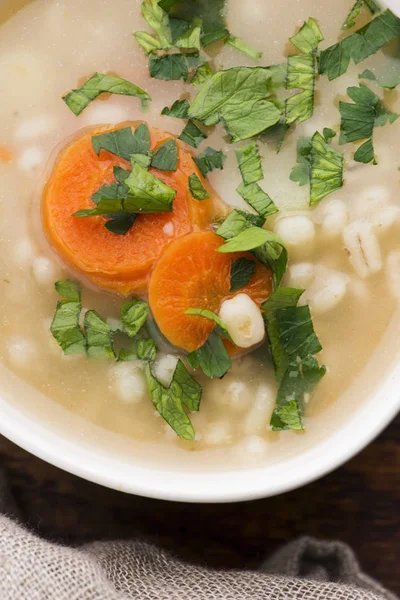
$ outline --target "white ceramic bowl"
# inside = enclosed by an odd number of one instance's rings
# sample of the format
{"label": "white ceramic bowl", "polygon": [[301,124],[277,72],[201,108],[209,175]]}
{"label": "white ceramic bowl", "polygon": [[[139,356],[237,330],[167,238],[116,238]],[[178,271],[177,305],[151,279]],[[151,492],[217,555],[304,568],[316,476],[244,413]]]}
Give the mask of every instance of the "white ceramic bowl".
{"label": "white ceramic bowl", "polygon": [[[350,397],[352,406],[339,427],[329,429],[316,445],[292,458],[284,459],[280,463],[263,467],[219,469],[190,468],[190,459],[172,469],[163,465],[163,455],[147,449],[137,452],[131,442],[85,421],[45,397],[0,365],[0,433],[33,454],[58,467],[99,484],[129,493],[162,499],[193,502],[222,502],[254,499],[279,494],[303,485],[333,470],[367,445],[389,422],[400,408],[400,359],[395,355],[400,329],[400,316],[394,318],[391,329],[385,336],[386,348],[392,348],[390,352],[377,352],[362,374],[364,384],[357,389],[362,398],[356,402]],[[400,0],[387,0],[390,7],[400,13]],[[375,387],[371,381],[376,380],[375,373],[384,373],[384,379]]]}

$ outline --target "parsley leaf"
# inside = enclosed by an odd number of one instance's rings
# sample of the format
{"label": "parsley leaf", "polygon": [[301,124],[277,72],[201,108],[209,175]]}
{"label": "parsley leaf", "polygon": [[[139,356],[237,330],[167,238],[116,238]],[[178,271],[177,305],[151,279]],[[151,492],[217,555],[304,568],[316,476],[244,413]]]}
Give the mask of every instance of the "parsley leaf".
{"label": "parsley leaf", "polygon": [[195,148],[197,148],[207,136],[190,118],[189,120],[179,137],[179,139]]}
{"label": "parsley leaf", "polygon": [[204,187],[201,181],[197,175],[193,172],[188,179],[190,192],[193,198],[197,200],[203,200],[207,199],[211,197],[207,190]]}
{"label": "parsley leaf", "polygon": [[355,26],[355,20],[358,16],[364,3],[368,7],[371,13],[374,14],[380,10],[376,3],[372,0],[356,0],[355,4],[354,4],[346,18],[343,24],[341,29],[344,30],[349,29]]}
{"label": "parsley leaf", "polygon": [[213,331],[224,337],[233,343],[232,339],[225,324],[218,315],[210,310],[206,309],[196,308],[190,308],[185,311],[184,315],[189,315],[202,317],[212,321],[216,324],[216,326]]}
{"label": "parsley leaf", "polygon": [[118,362],[123,362],[141,360],[149,362],[153,362],[156,358],[157,352],[157,346],[153,339],[149,338],[141,338],[133,341],[132,346],[128,349],[121,349],[118,358]]}
{"label": "parsley leaf", "polygon": [[178,118],[186,119],[188,116],[188,110],[191,104],[185,99],[183,100],[178,100],[174,102],[171,108],[165,107],[160,114],[173,117]]}
{"label": "parsley leaf", "polygon": [[278,287],[271,295],[261,306],[262,309],[271,311],[283,308],[296,307],[299,299],[304,292],[304,290],[295,288],[283,287]]}
{"label": "parsley leaf", "polygon": [[182,403],[191,411],[199,411],[202,394],[202,386],[190,375],[182,361],[179,359],[170,385],[171,391],[181,398]]}
{"label": "parsley leaf", "polygon": [[230,275],[230,292],[236,291],[244,286],[248,284],[255,271],[256,267],[255,261],[244,258],[246,257],[242,257],[232,262],[231,266]]}
{"label": "parsley leaf", "polygon": [[132,213],[120,213],[115,215],[105,223],[105,227],[111,232],[118,235],[125,235],[130,229],[133,225],[136,219],[136,215]]}
{"label": "parsley leaf", "polygon": [[151,77],[167,81],[183,79],[185,82],[188,78],[188,70],[184,55],[180,54],[170,54],[156,58],[151,56],[149,63],[149,70]]}
{"label": "parsley leaf", "polygon": [[264,217],[269,216],[278,212],[278,209],[273,201],[267,193],[256,183],[245,185],[243,183],[238,186],[237,191],[246,202],[259,214]]}
{"label": "parsley leaf", "polygon": [[227,240],[237,236],[242,231],[250,227],[262,227],[265,223],[265,218],[248,212],[237,209],[234,209],[216,230],[216,234]]}
{"label": "parsley leaf", "polygon": [[84,327],[86,338],[87,355],[90,357],[100,359],[115,358],[115,353],[113,347],[113,333],[110,327],[104,319],[94,310],[90,310],[86,312],[84,320]]}
{"label": "parsley leaf", "polygon": [[255,49],[238,38],[230,34],[226,37],[226,43],[255,61],[258,62],[262,56],[262,52],[260,52]]}
{"label": "parsley leaf", "polygon": [[143,90],[132,83],[124,79],[110,75],[97,73],[88,80],[79,89],[75,89],[62,98],[70,109],[76,116],[80,115],[85,108],[102,93],[108,93],[138,97],[141,101],[143,106],[152,98]]}
{"label": "parsley leaf", "polygon": [[187,359],[191,367],[194,368],[200,367],[206,376],[211,377],[223,377],[232,365],[230,357],[221,339],[215,329],[209,336],[205,343],[198,349],[188,354]]}
{"label": "parsley leaf", "polygon": [[312,18],[309,18],[302,26],[296,34],[290,38],[291,43],[304,54],[309,54],[313,52],[317,49],[318,44],[324,39],[316,21]]}
{"label": "parsley leaf", "polygon": [[374,161],[374,153],[372,139],[373,130],[374,126],[382,126],[388,122],[392,123],[400,116],[391,112],[385,108],[376,94],[366,86],[362,84],[358,87],[348,87],[347,92],[354,103],[339,102],[339,110],[341,115],[340,136],[339,142],[342,144],[367,138],[367,140],[357,151],[354,156],[354,159],[359,162],[367,162]]}
{"label": "parsley leaf", "polygon": [[216,125],[221,119],[227,131],[231,136],[234,143],[256,135],[270,128],[280,120],[281,112],[274,103],[267,100],[267,83],[271,76],[269,68],[260,68],[238,67],[216,72],[201,86],[188,111],[190,117],[198,120],[207,125]]}
{"label": "parsley leaf", "polygon": [[159,170],[164,171],[176,171],[178,163],[178,148],[175,139],[169,139],[161,144],[155,151],[151,160],[151,166]]}
{"label": "parsley leaf", "polygon": [[251,142],[236,149],[235,153],[244,184],[248,185],[259,181],[263,179],[263,174],[259,150],[256,142]]}
{"label": "parsley leaf", "polygon": [[400,20],[388,9],[386,9],[369,23],[341,41],[326,49],[321,52],[319,58],[319,70],[320,74],[326,73],[330,81],[345,73],[349,65],[351,58],[356,64],[375,53],[386,44],[400,35]]}
{"label": "parsley leaf", "polygon": [[80,289],[79,285],[74,280],[63,280],[55,283],[55,289],[64,299],[59,301],[50,327],[50,331],[62,349],[65,355],[81,354],[86,352],[86,347],[85,338],[79,324],[79,320],[82,307]]}
{"label": "parsley leaf", "polygon": [[381,88],[392,90],[400,84],[400,69],[397,67],[396,71],[384,76],[377,75],[372,71],[368,69],[364,70],[359,76],[359,79],[366,79],[374,82],[378,84]]}
{"label": "parsley leaf", "polygon": [[213,71],[209,63],[206,62],[198,66],[192,78],[191,83],[193,85],[196,87],[199,87],[213,75]]}
{"label": "parsley leaf", "polygon": [[173,380],[168,388],[164,387],[155,377],[152,372],[150,365],[146,363],[145,370],[145,375],[148,391],[155,408],[176,433],[180,437],[187,440],[194,440],[195,434],[192,424],[184,409],[183,402],[184,393],[179,381],[173,385]]}
{"label": "parsley leaf", "polygon": [[308,184],[310,180],[310,158],[312,143],[310,137],[304,137],[302,136],[297,139],[297,165],[292,168],[290,175],[290,180],[297,182],[301,186]]}
{"label": "parsley leaf", "polygon": [[170,29],[168,14],[160,7],[157,0],[150,0],[150,2],[142,2],[142,14],[147,23],[154,31],[157,34],[159,43],[159,48],[168,49],[172,44],[171,30]]}
{"label": "parsley leaf", "polygon": [[286,85],[287,89],[297,89],[301,87],[302,91],[288,98],[285,103],[285,123],[290,124],[295,121],[302,122],[312,117],[314,108],[315,70],[315,59],[313,55],[302,55],[288,56],[287,67],[287,81]]}
{"label": "parsley leaf", "polygon": [[215,169],[223,170],[223,165],[226,157],[222,151],[217,151],[210,147],[207,147],[207,149],[193,158],[194,161],[204,177],[206,178],[208,173]]}
{"label": "parsley leaf", "polygon": [[144,325],[150,313],[150,310],[147,302],[137,299],[132,299],[124,302],[121,308],[121,314],[120,319],[124,332],[130,337],[135,337]]}
{"label": "parsley leaf", "polygon": [[148,126],[140,123],[133,134],[131,127],[128,127],[97,135],[92,137],[92,147],[98,156],[102,150],[104,150],[129,161],[131,155],[138,154],[148,155],[150,152],[150,136]]}

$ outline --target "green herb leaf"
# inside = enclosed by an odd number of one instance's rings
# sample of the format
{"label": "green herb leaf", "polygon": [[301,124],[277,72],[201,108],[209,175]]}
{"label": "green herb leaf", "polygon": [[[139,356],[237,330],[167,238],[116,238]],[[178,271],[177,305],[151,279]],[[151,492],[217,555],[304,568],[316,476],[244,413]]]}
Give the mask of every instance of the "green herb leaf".
{"label": "green herb leaf", "polygon": [[131,155],[138,154],[148,155],[150,152],[150,136],[148,128],[146,124],[140,124],[136,129],[133,135],[131,127],[124,128],[94,136],[92,138],[92,147],[98,156],[102,150],[104,150],[129,161]]}
{"label": "green herb leaf", "polygon": [[363,5],[364,4],[369,8],[371,13],[373,14],[379,11],[379,7],[375,3],[373,0],[356,0],[355,4],[354,4],[344,22],[341,29],[344,30],[349,29],[355,26],[355,21],[358,16]]}
{"label": "green herb leaf", "polygon": [[158,0],[158,3],[159,7],[163,9],[164,11],[169,12],[173,6],[177,3],[178,0]]}
{"label": "green herb leaf", "polygon": [[214,330],[209,336],[205,343],[198,349],[188,354],[187,359],[191,367],[194,368],[200,367],[206,376],[211,377],[223,377],[230,368],[232,364],[228,353],[218,333]]}
{"label": "green herb leaf", "polygon": [[151,162],[151,166],[159,170],[164,171],[176,171],[178,163],[178,149],[175,139],[170,139],[161,144],[154,153]]}
{"label": "green herb leaf", "polygon": [[150,165],[152,160],[152,156],[151,154],[147,155],[143,154],[131,154],[130,157],[131,164],[135,163],[139,164],[142,168],[148,169]]}
{"label": "green herb leaf", "polygon": [[260,68],[238,67],[233,69],[219,71],[213,74],[201,87],[188,112],[190,117],[198,120],[207,125],[215,125],[222,119],[226,129],[231,136],[234,143],[256,135],[270,128],[280,120],[281,112],[272,102],[266,100],[267,92],[267,83],[271,76],[269,68]]}
{"label": "green herb leaf", "polygon": [[312,142],[310,137],[299,137],[297,140],[297,159],[298,165],[292,168],[290,175],[290,180],[297,182],[300,186],[308,184],[310,181],[310,158],[312,146]]}
{"label": "green herb leaf", "polygon": [[267,243],[271,243],[272,242],[280,244],[282,243],[279,237],[274,233],[268,230],[252,226],[242,231],[237,235],[229,240],[223,245],[218,248],[217,251],[223,253],[248,251],[253,250]]}
{"label": "green herb leaf", "polygon": [[200,40],[201,34],[201,27],[193,23],[192,26],[189,26],[186,31],[181,34],[178,38],[174,40],[174,45],[179,48],[184,49],[195,49],[200,52],[201,44]]}
{"label": "green herb leaf", "polygon": [[262,227],[265,223],[264,217],[257,215],[235,208],[220,225],[215,233],[226,240],[236,237],[240,232],[251,227]]}
{"label": "green herb leaf", "polygon": [[278,209],[273,201],[267,193],[256,183],[245,185],[243,183],[238,186],[237,191],[240,195],[256,212],[264,217],[269,216],[278,212]]}
{"label": "green herb leaf", "polygon": [[190,192],[193,198],[197,200],[203,200],[207,199],[211,197],[210,195],[204,187],[201,181],[197,175],[193,172],[188,179]]}
{"label": "green herb leaf", "polygon": [[235,153],[244,184],[248,185],[259,181],[263,179],[263,172],[261,163],[261,159],[258,147],[256,142],[251,142],[236,149]]}
{"label": "green herb leaf", "polygon": [[151,56],[149,63],[149,70],[151,77],[167,81],[183,79],[185,82],[188,77],[188,69],[183,55],[179,54],[170,54],[156,58]]}
{"label": "green herb leaf", "polygon": [[79,324],[79,320],[82,307],[81,302],[80,287],[74,280],[63,280],[55,283],[55,289],[64,299],[58,302],[56,309],[50,328],[51,333],[62,349],[65,355],[81,354],[86,352],[86,347],[85,338]]}
{"label": "green herb leaf", "polygon": [[359,79],[366,79],[374,82],[378,84],[381,88],[392,90],[400,84],[400,70],[396,62],[397,69],[383,76],[378,74],[377,76],[373,71],[368,69],[364,70],[359,76]]}
{"label": "green herb leaf", "polygon": [[168,15],[159,5],[157,0],[150,0],[150,2],[142,2],[142,14],[147,23],[154,31],[157,35],[160,43],[160,47],[164,49],[171,47],[172,41],[170,28]]}
{"label": "green herb leaf", "polygon": [[150,313],[149,307],[146,301],[136,299],[132,299],[124,302],[121,308],[121,314],[120,319],[124,330],[129,337],[135,337],[144,325]]}
{"label": "green herb leaf", "polygon": [[207,138],[207,136],[190,118],[189,120],[179,137],[179,139],[195,148],[199,146],[203,140]]}
{"label": "green herb leaf", "polygon": [[302,419],[301,411],[298,403],[294,400],[290,400],[286,405],[275,408],[271,418],[270,424],[273,431],[277,431],[292,430],[299,431],[304,429]]}
{"label": "green herb leaf", "polygon": [[193,85],[196,87],[200,87],[206,81],[211,78],[214,72],[208,62],[206,62],[198,66],[192,78],[191,83]]}
{"label": "green herb leaf", "polygon": [[286,124],[290,124],[295,121],[302,122],[312,117],[314,108],[315,70],[315,58],[313,54],[303,55],[288,56],[287,67],[287,81],[286,85],[287,89],[301,89],[304,90],[288,98],[285,103],[285,120]]}
{"label": "green herb leaf", "polygon": [[300,289],[285,287],[278,287],[271,295],[261,306],[261,309],[271,311],[276,310],[284,308],[296,307],[299,299],[304,292],[304,290]]}
{"label": "green herb leaf", "polygon": [[310,206],[314,205],[326,196],[342,187],[343,183],[343,154],[330,145],[318,131],[313,136],[311,142],[310,165]]}
{"label": "green herb leaf", "polygon": [[135,39],[148,55],[161,49],[161,45],[159,40],[155,37],[146,32],[139,31],[134,34]]}
{"label": "green herb leaf", "polygon": [[385,108],[376,94],[366,86],[362,84],[358,87],[348,87],[347,92],[354,103],[339,102],[339,110],[341,115],[340,138],[339,143],[342,144],[367,138],[367,142],[360,147],[353,157],[360,162],[369,162],[374,159],[374,154],[372,140],[373,130],[374,126],[382,126],[388,122],[393,123],[398,117],[398,115],[389,111]]}
{"label": "green herb leaf", "polygon": [[194,440],[195,434],[192,424],[184,409],[183,402],[183,391],[179,384],[173,387],[165,388],[154,376],[149,365],[150,364],[146,364],[145,369],[145,375],[148,391],[155,408],[176,433],[180,437],[187,440]]}
{"label": "green herb leaf", "polygon": [[234,292],[248,284],[255,271],[256,267],[255,261],[251,260],[242,257],[232,262],[231,266],[230,275],[230,292]]}
{"label": "green herb leaf", "polygon": [[119,213],[105,223],[105,227],[111,232],[118,235],[125,235],[130,229],[133,225],[136,219],[136,215],[132,213]]}
{"label": "green herb leaf", "polygon": [[152,98],[142,89],[124,79],[110,75],[95,73],[80,89],[75,89],[62,98],[70,109],[76,116],[80,115],[85,108],[102,93],[108,93],[138,97],[144,106]]}
{"label": "green herb leaf", "polygon": [[329,128],[323,128],[323,136],[326,142],[329,142],[336,137],[336,133],[333,129]]}
{"label": "green herb leaf", "polygon": [[141,339],[137,339],[133,341],[132,346],[128,349],[121,349],[118,358],[118,362],[123,362],[141,360],[149,362],[153,362],[156,358],[157,352],[157,346],[154,340],[150,338],[143,338]]}
{"label": "green herb leaf", "polygon": [[326,49],[321,52],[319,58],[319,72],[322,74],[327,73],[329,80],[334,79],[345,73],[349,65],[351,58],[356,64],[375,53],[386,44],[400,35],[400,21],[391,11],[386,9],[369,23],[341,41]]}
{"label": "green herb leaf", "polygon": [[196,164],[204,177],[207,177],[208,173],[215,169],[223,170],[223,165],[226,158],[222,151],[217,151],[210,147],[209,146],[206,150],[199,154],[193,159]]}
{"label": "green herb leaf", "polygon": [[220,335],[220,336],[224,337],[233,343],[233,341],[229,333],[226,325],[217,314],[207,309],[197,308],[190,308],[185,311],[184,315],[189,315],[202,317],[212,321],[216,324],[214,331]]}
{"label": "green herb leaf", "polygon": [[87,353],[89,357],[98,359],[115,358],[115,353],[113,347],[113,333],[110,327],[102,317],[95,310],[90,310],[86,312],[84,320],[84,327],[86,338],[86,343]]}
{"label": "green herb leaf", "polygon": [[262,52],[257,51],[256,49],[252,47],[233,35],[229,34],[226,39],[226,43],[255,61],[258,62],[262,56]]}
{"label": "green herb leaf", "polygon": [[191,104],[185,99],[183,100],[178,100],[174,102],[171,108],[165,107],[160,114],[173,117],[178,118],[186,119],[188,116],[188,110]]}
{"label": "green herb leaf", "polygon": [[191,411],[199,411],[202,394],[202,386],[189,374],[183,362],[179,358],[170,386],[171,392],[180,397],[183,404]]}
{"label": "green herb leaf", "polygon": [[309,18],[302,26],[296,34],[290,38],[291,43],[302,52],[305,54],[309,54],[316,50],[319,43],[324,39],[317,23],[313,18]]}
{"label": "green herb leaf", "polygon": [[228,30],[224,27],[221,27],[210,30],[202,35],[201,40],[202,45],[204,48],[218,41],[225,40],[229,34]]}

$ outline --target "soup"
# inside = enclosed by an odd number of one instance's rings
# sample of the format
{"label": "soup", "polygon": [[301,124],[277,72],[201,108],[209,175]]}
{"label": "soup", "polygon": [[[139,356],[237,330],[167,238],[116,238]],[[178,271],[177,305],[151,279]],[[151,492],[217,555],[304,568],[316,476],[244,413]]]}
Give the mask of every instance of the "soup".
{"label": "soup", "polygon": [[[367,381],[370,392],[385,372],[373,372],[400,295],[400,252],[397,242],[400,219],[398,196],[398,96],[394,88],[400,72],[396,53],[398,38],[330,80],[324,72],[316,77],[315,95],[310,88],[310,75],[293,62],[294,82],[285,84],[288,55],[299,56],[304,68],[316,69],[315,54],[344,38],[341,27],[351,7],[347,1],[278,3],[228,1],[225,11],[226,26],[232,34],[228,39],[220,15],[216,27],[205,20],[203,33],[220,39],[200,49],[207,67],[192,53],[197,24],[186,26],[174,69],[188,69],[171,80],[171,64],[162,64],[163,50],[148,56],[131,34],[146,29],[139,2],[131,1],[33,0],[6,20],[0,30],[0,72],[2,81],[0,171],[2,193],[0,231],[1,363],[51,399],[93,424],[134,441],[138,453],[151,446],[163,451],[164,462],[188,455],[188,464],[245,465],[250,462],[274,462],[310,447],[340,424],[362,399]],[[210,108],[206,117],[200,112],[211,103],[217,73],[252,67],[251,78],[257,65],[278,65],[275,72],[258,71],[271,95],[242,114],[244,104],[257,96],[257,83],[232,85],[238,107]],[[95,71],[133,83],[141,89],[87,99],[82,88]],[[93,192],[113,182],[121,186],[132,183],[132,190],[101,209],[90,200]],[[311,118],[293,118],[287,131],[283,124],[291,115],[287,97],[303,91]],[[287,42],[311,16],[316,23],[304,31],[318,38],[311,50],[300,38]],[[284,330],[276,342],[285,345],[286,363],[277,366],[279,349],[273,338],[276,322]],[[351,32],[380,17],[364,8]],[[317,141],[321,147],[319,168],[336,167],[336,184],[328,173],[316,174]],[[244,211],[245,228],[232,227],[231,207]],[[66,302],[74,314],[72,321],[55,321]],[[128,150],[109,150],[123,131]],[[348,97],[348,87],[356,87],[369,98]],[[308,334],[289,340],[292,320],[296,328]],[[357,105],[361,112],[347,114],[341,103]],[[304,114],[304,106],[295,99],[292,114]],[[99,210],[94,215],[72,216],[79,210]],[[368,124],[357,138],[354,123]],[[186,315],[188,308],[212,312]],[[146,109],[140,106],[145,94],[151,97]],[[106,82],[96,90],[116,91]],[[298,341],[309,350],[288,348]],[[156,214],[134,216],[150,207]],[[197,68],[197,85],[188,82]],[[147,195],[136,192],[141,180]],[[281,267],[287,251],[289,258],[287,269]]]}

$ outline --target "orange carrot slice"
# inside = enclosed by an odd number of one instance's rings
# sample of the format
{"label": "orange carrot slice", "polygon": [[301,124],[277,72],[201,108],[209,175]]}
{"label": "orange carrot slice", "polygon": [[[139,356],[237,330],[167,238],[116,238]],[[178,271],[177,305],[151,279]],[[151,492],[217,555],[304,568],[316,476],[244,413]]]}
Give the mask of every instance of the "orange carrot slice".
{"label": "orange carrot slice", "polygon": [[[90,197],[104,184],[110,184],[113,180],[113,166],[118,165],[129,169],[127,161],[102,150],[98,157],[92,147],[92,136],[128,126],[134,130],[138,123],[124,123],[116,127],[105,127],[87,130],[62,150],[56,161],[51,177],[44,190],[42,201],[42,215],[44,228],[50,242],[57,251],[71,266],[83,274],[100,287],[124,295],[132,293],[141,295],[146,293],[150,274],[165,246],[175,238],[196,230],[205,229],[215,218],[226,215],[227,208],[203,179],[185,146],[178,141],[179,153],[178,169],[174,172],[163,172],[152,169],[149,170],[177,192],[171,213],[138,215],[132,228],[123,236],[115,235],[104,227],[105,217],[101,216],[82,219],[72,216],[77,210],[94,207]],[[194,172],[199,176],[212,197],[208,200],[195,201],[188,190],[188,176]],[[174,135],[150,128],[152,150]]]}
{"label": "orange carrot slice", "polygon": [[[166,248],[154,270],[149,284],[149,303],[154,318],[163,335],[174,345],[189,352],[195,350],[205,342],[215,325],[207,319],[184,314],[188,308],[205,308],[218,313],[223,301],[240,293],[247,294],[259,305],[269,297],[272,291],[272,280],[270,271],[249,253],[221,253],[216,251],[225,241],[211,231],[203,231],[189,234],[174,241]],[[241,256],[256,261],[256,269],[248,284],[234,292],[230,292],[230,271],[232,262]],[[228,352],[235,353],[231,344],[227,344]]]}
{"label": "orange carrot slice", "polygon": [[0,146],[0,162],[4,163],[8,163],[12,161],[13,156],[11,152],[4,146]]}

